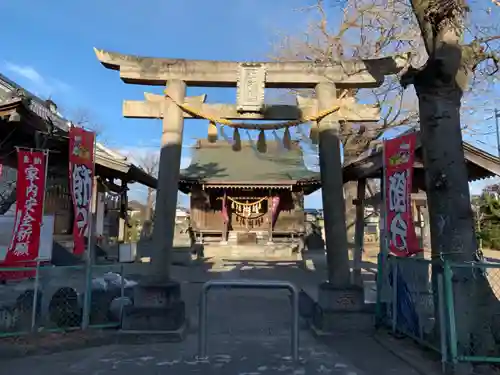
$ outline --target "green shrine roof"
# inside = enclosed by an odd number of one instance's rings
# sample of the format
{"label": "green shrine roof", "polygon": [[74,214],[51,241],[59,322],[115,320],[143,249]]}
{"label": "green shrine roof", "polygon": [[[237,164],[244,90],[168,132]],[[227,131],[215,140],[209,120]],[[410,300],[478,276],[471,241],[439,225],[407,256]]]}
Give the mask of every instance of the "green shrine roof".
{"label": "green shrine roof", "polygon": [[268,186],[302,184],[318,184],[319,189],[320,173],[309,170],[304,164],[303,153],[298,143],[293,141],[291,149],[285,149],[279,141],[266,141],[267,148],[266,152],[259,152],[254,142],[247,142],[241,141],[241,149],[235,150],[227,140],[221,140],[211,143],[207,140],[199,140],[193,150],[191,164],[185,169],[181,170],[181,181],[188,182],[196,182],[211,185],[263,185]]}

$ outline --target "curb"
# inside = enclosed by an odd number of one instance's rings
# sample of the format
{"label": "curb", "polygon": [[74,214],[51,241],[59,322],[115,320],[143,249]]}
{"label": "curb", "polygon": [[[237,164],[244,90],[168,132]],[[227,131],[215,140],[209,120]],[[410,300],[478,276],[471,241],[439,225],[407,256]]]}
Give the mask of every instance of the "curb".
{"label": "curb", "polygon": [[[136,345],[158,343],[178,343],[185,339],[187,332],[187,325],[185,325],[178,330],[174,331],[149,332],[143,331],[78,331],[59,333],[43,333],[12,338],[0,339],[0,360],[6,360],[29,356],[53,354],[56,353],[110,345]],[[44,339],[49,342],[43,343]]]}

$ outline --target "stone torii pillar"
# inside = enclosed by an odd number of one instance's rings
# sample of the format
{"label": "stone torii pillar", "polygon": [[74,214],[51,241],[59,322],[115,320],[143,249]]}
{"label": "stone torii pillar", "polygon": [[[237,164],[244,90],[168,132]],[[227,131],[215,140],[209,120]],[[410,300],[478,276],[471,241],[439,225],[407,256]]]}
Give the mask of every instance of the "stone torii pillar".
{"label": "stone torii pillar", "polygon": [[156,256],[152,260],[154,277],[159,281],[170,281],[170,275],[171,255],[175,229],[175,217],[182,148],[182,144],[184,121],[184,112],[174,101],[183,103],[186,95],[186,83],[180,80],[172,80],[167,83],[166,91],[168,95],[164,100],[164,115],[162,123],[162,133],[157,192],[156,194],[155,217],[152,237],[154,249]]}
{"label": "stone torii pillar", "polygon": [[[321,176],[325,234],[326,252],[328,268],[328,282],[335,287],[347,287],[350,283],[350,272],[345,214],[345,206],[343,192],[343,183],[341,154],[340,125],[334,112],[319,121],[319,160]],[[316,94],[320,111],[330,108],[336,97],[336,88],[334,84],[326,83],[321,83],[316,86]]]}
{"label": "stone torii pillar", "polygon": [[[319,137],[319,156],[321,172],[322,196],[325,220],[325,237],[328,273],[328,285],[322,285],[328,287],[341,288],[349,283],[349,259],[345,205],[343,190],[342,168],[340,147],[341,141],[340,122],[355,123],[377,122],[380,118],[380,109],[375,106],[357,104],[354,97],[338,99],[337,94],[340,90],[331,83],[320,83],[316,88],[316,98],[306,98],[298,96],[297,101],[300,108],[307,108],[315,114],[330,107],[337,102],[341,109],[325,117],[318,123]],[[336,194],[331,192],[341,192]]]}

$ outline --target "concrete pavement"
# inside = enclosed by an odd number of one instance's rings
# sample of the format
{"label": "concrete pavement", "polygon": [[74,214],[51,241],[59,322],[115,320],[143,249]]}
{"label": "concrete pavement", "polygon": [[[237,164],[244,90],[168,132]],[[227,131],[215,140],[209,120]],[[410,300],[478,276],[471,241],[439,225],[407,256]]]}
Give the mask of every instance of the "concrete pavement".
{"label": "concrete pavement", "polygon": [[300,361],[294,364],[290,359],[290,312],[288,295],[283,291],[227,290],[214,290],[209,299],[209,311],[208,360],[197,360],[197,301],[202,282],[212,278],[235,279],[239,278],[278,279],[292,281],[300,287],[317,285],[317,275],[293,262],[231,261],[220,260],[208,267],[175,272],[180,276],[189,274],[189,280],[183,284],[183,294],[187,304],[188,312],[193,323],[187,338],[183,343],[159,343],[144,345],[113,345],[5,361],[0,363],[0,375],[16,373],[27,375],[50,374],[48,373],[97,375],[114,374],[132,375],[167,374],[235,374],[244,375],[291,374],[387,375],[394,374],[417,375],[416,371],[376,343],[370,336],[357,333],[322,340],[313,337],[303,324],[300,333]]}

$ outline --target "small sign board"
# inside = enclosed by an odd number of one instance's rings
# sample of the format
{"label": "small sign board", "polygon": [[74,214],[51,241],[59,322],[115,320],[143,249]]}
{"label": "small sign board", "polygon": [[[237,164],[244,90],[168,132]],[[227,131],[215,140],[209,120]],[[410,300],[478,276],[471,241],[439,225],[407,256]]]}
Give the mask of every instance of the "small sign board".
{"label": "small sign board", "polygon": [[237,84],[237,108],[238,112],[261,112],[264,107],[264,96],[266,73],[265,67],[263,64],[255,63],[243,63],[239,65],[239,74]]}

